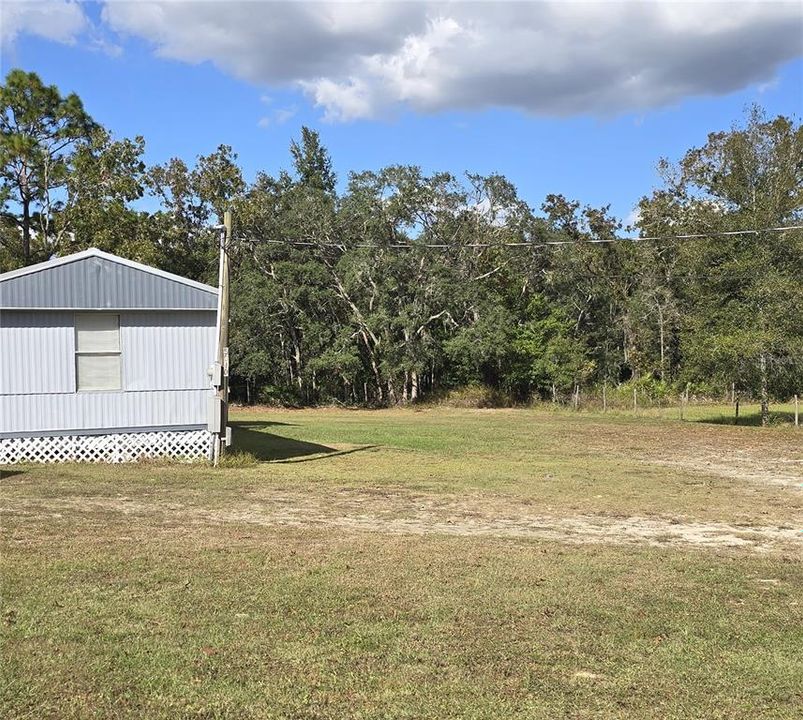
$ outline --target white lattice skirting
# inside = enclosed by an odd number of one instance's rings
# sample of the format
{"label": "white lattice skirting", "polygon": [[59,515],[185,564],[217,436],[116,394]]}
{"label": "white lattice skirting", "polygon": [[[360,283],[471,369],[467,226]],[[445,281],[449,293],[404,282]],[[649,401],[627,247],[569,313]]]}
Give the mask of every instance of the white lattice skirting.
{"label": "white lattice skirting", "polygon": [[147,458],[164,457],[191,460],[207,457],[212,436],[205,430],[190,431],[162,431],[83,436],[59,436],[0,439],[0,465],[27,462],[44,463],[67,462],[79,462],[112,463],[131,462]]}

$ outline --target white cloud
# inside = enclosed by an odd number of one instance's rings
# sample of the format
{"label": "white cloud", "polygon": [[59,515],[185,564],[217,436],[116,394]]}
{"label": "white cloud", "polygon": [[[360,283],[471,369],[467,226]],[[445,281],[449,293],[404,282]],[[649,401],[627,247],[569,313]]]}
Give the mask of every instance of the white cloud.
{"label": "white cloud", "polygon": [[297,105],[292,105],[290,106],[276,109],[272,112],[270,114],[262,116],[257,123],[258,127],[265,128],[275,125],[282,125],[290,120],[297,114],[298,110]]}
{"label": "white cloud", "polygon": [[295,105],[284,108],[281,108],[275,111],[274,116],[274,122],[280,125],[285,123],[297,114],[298,109]]}
{"label": "white cloud", "polygon": [[87,26],[87,20],[79,3],[68,0],[30,0],[16,1],[4,0],[0,5],[0,40],[5,48],[11,45],[20,34],[31,34],[62,43],[72,44]]}
{"label": "white cloud", "polygon": [[[655,0],[651,2],[298,2],[196,2],[106,2],[101,16],[108,29],[150,41],[159,56],[190,63],[212,62],[225,72],[264,88],[280,86],[301,88],[321,108],[327,120],[338,121],[381,116],[403,107],[423,112],[508,106],[536,114],[555,116],[582,114],[603,116],[670,105],[688,97],[720,95],[753,85],[772,83],[781,64],[803,54],[803,6],[798,2],[763,2],[699,3]],[[62,39],[76,36],[68,24],[14,18],[11,35],[24,31],[60,33]],[[72,13],[81,12],[74,3],[54,3]]]}
{"label": "white cloud", "polygon": [[640,222],[641,218],[641,212],[639,207],[635,205],[631,210],[625,219],[624,222],[625,227],[634,227]]}
{"label": "white cloud", "polygon": [[120,57],[123,53],[123,47],[107,38],[101,33],[95,30],[87,42],[87,46],[94,51],[100,52],[112,58]]}
{"label": "white cloud", "polygon": [[313,81],[300,80],[299,84],[313,99],[315,104],[325,109],[324,119],[328,121],[345,121],[373,116],[377,109],[376,98],[372,97],[372,88],[360,79],[351,77],[341,81],[324,78],[319,78]]}

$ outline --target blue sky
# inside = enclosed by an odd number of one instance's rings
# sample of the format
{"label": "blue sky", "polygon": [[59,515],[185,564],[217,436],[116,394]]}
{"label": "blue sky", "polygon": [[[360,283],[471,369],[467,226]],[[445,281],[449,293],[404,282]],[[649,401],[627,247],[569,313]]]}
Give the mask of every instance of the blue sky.
{"label": "blue sky", "polygon": [[[637,200],[659,182],[654,167],[660,156],[678,158],[687,148],[703,143],[708,132],[728,128],[751,102],[762,104],[769,114],[803,115],[803,40],[791,38],[781,52],[770,41],[747,48],[731,26],[704,41],[718,48],[684,64],[669,54],[655,62],[662,41],[672,43],[678,20],[673,16],[668,38],[661,34],[667,22],[637,20],[652,27],[651,47],[633,46],[614,62],[609,59],[620,44],[615,33],[632,36],[634,3],[629,2],[581,63],[569,53],[539,81],[542,66],[576,40],[574,23],[584,21],[585,5],[555,21],[555,43],[547,57],[517,73],[521,61],[508,57],[506,43],[473,31],[467,35],[489,51],[487,68],[473,56],[461,54],[466,40],[454,41],[465,28],[486,28],[478,19],[482,4],[471,5],[472,15],[447,16],[442,8],[426,10],[426,4],[401,3],[392,18],[377,10],[368,27],[348,28],[347,41],[329,36],[323,22],[316,34],[304,29],[295,40],[291,35],[304,19],[289,13],[280,32],[289,49],[265,58],[263,48],[274,36],[263,37],[245,23],[228,29],[249,34],[234,61],[223,40],[202,34],[216,22],[197,29],[188,38],[168,36],[164,27],[177,23],[163,12],[179,12],[175,3],[149,21],[135,3],[92,4],[70,9],[57,27],[47,27],[52,13],[31,16],[31,3],[22,3],[23,12],[3,17],[2,71],[17,67],[38,72],[43,80],[80,95],[90,113],[117,136],[145,136],[148,162],[157,163],[176,155],[190,162],[223,143],[232,145],[249,180],[260,169],[272,174],[289,164],[287,146],[303,124],[316,128],[330,151],[342,182],[351,170],[375,169],[394,163],[421,165],[427,171],[502,173],[515,183],[524,199],[537,208],[547,193],[561,193],[594,206],[609,203],[620,218],[626,219]],[[255,25],[277,23],[276,14],[260,15],[263,3],[245,5]],[[648,62],[653,62],[645,87],[631,93],[625,87]],[[337,10],[348,24],[363,6],[351,2]],[[222,19],[229,15],[223,2],[197,5],[210,17],[220,8]],[[799,7],[790,15],[801,39],[803,34]],[[585,86],[582,80],[607,63],[599,78]],[[533,40],[518,38],[520,52],[525,52]],[[323,54],[317,67],[307,67],[318,51]],[[317,6],[301,3],[305,13],[318,13]],[[788,25],[790,16],[779,12],[778,21]],[[570,95],[563,89],[579,85],[581,90]],[[287,60],[299,44],[298,59]],[[746,10],[744,23],[756,21]],[[372,46],[378,36],[386,46]],[[330,39],[333,49],[320,49]],[[398,34],[386,29],[402,25]],[[198,17],[192,12],[184,26]],[[745,52],[749,61],[738,67]]]}

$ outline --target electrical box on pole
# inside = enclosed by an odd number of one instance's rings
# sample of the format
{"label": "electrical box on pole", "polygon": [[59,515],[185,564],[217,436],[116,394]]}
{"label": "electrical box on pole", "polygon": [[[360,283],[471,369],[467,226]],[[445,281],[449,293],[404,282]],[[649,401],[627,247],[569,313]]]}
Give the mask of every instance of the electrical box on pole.
{"label": "electrical box on pole", "polygon": [[209,398],[208,424],[208,428],[210,432],[216,435],[220,435],[224,433],[224,421],[223,402],[221,398],[214,396]]}
{"label": "electrical box on pole", "polygon": [[216,362],[208,369],[208,374],[210,378],[211,384],[214,388],[220,388],[223,384],[223,369],[221,364]]}

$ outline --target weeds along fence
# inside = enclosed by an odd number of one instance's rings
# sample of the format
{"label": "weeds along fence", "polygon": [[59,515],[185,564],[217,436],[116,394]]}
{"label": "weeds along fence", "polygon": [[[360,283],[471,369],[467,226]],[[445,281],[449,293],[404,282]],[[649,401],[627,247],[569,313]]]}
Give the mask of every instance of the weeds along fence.
{"label": "weeds along fence", "polygon": [[460,408],[495,408],[537,406],[572,407],[578,410],[598,410],[603,409],[618,410],[672,407],[677,401],[677,397],[666,393],[655,393],[642,388],[627,386],[585,389],[577,386],[572,393],[556,389],[551,395],[551,399],[534,396],[527,398],[516,398],[502,390],[485,386],[473,385],[450,390],[437,397],[425,398],[423,402]]}
{"label": "weeds along fence", "polygon": [[[572,392],[556,391],[550,400],[539,397],[516,400],[502,390],[481,386],[469,386],[452,390],[435,399],[433,404],[459,408],[484,408],[529,407],[572,409],[579,411],[591,411],[632,412],[648,414],[655,412],[677,413],[677,417],[692,419],[702,417],[709,411],[717,422],[749,425],[755,423],[754,415],[761,399],[748,394],[734,392],[708,393],[688,388],[680,391],[675,387],[652,382],[642,384],[630,383],[584,388],[578,385]],[[774,422],[800,424],[799,397],[774,399],[771,405]]]}
{"label": "weeds along fence", "polygon": [[[697,388],[690,386],[680,391],[677,386],[653,381],[586,387],[578,386],[573,391],[559,390],[546,396],[516,397],[502,389],[481,385],[472,385],[432,392],[411,404],[416,406],[447,407],[462,409],[492,409],[537,407],[541,409],[571,410],[593,412],[614,412],[644,415],[659,415],[678,419],[705,420],[719,424],[758,425],[759,397],[729,389],[718,392],[710,392],[710,388]],[[773,425],[800,425],[799,397],[772,398],[770,420]],[[315,405],[305,405],[293,402],[280,394],[258,405],[265,407],[293,408],[331,406],[358,408],[380,408],[388,405],[347,404],[335,399]],[[411,403],[399,403],[402,407]]]}
{"label": "weeds along fence", "polygon": [[[750,395],[719,396],[679,393],[655,396],[638,388],[619,388],[613,393],[594,390],[585,394],[581,392],[560,397],[557,404],[563,409],[571,408],[577,411],[606,412],[645,415],[655,415],[683,420],[710,422],[716,424],[751,426],[761,425],[761,399]],[[770,402],[768,425],[800,428],[800,396],[795,395],[790,398],[773,398]],[[548,403],[543,402],[537,403],[542,407]]]}

